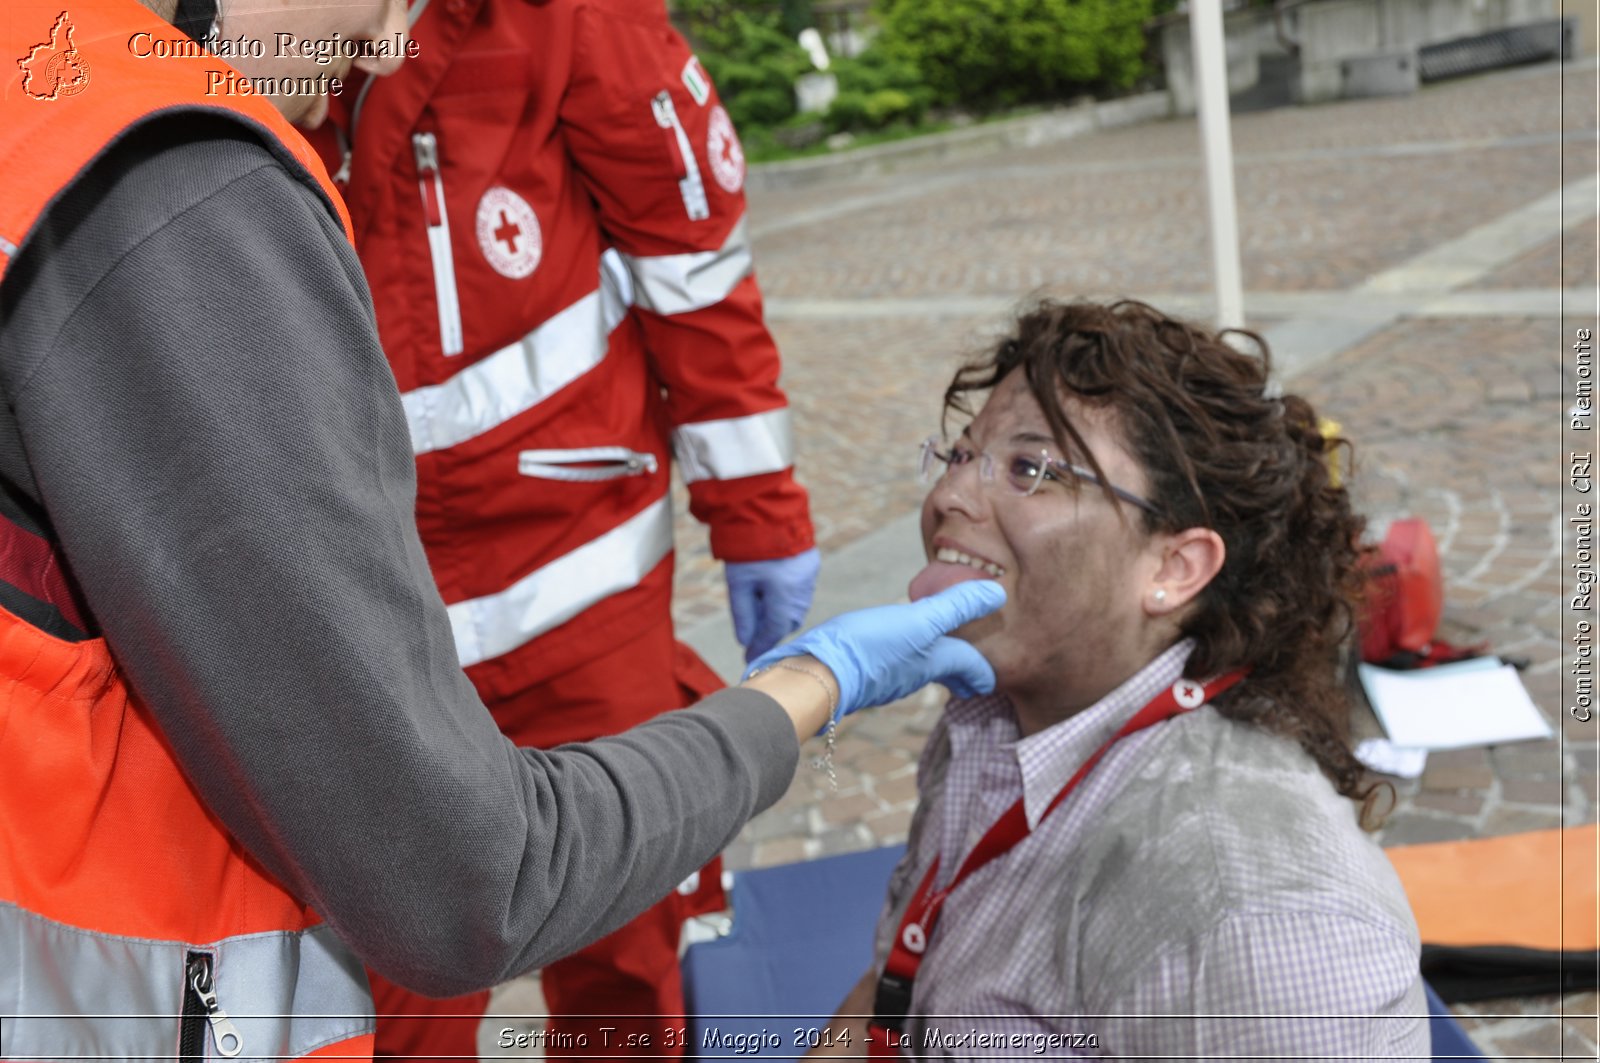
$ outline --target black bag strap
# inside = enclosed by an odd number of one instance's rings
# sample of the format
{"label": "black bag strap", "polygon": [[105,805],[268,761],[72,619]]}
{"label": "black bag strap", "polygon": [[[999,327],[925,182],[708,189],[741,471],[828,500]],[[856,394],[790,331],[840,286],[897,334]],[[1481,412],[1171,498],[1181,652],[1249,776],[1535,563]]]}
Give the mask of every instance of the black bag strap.
{"label": "black bag strap", "polygon": [[1503,997],[1544,995],[1600,989],[1600,951],[1574,951],[1542,950],[1508,946],[1453,947],[1423,944],[1420,966],[1425,979],[1446,1003],[1470,1002]]}

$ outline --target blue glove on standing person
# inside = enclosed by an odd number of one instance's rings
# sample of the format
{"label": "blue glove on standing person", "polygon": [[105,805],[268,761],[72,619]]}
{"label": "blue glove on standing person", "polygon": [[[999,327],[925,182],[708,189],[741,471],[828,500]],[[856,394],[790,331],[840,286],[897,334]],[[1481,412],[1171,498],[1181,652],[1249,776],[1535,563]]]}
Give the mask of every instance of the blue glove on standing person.
{"label": "blue glove on standing person", "polygon": [[1007,598],[1003,587],[993,580],[968,580],[913,603],[869,608],[844,614],[826,622],[756,659],[745,678],[783,659],[810,654],[832,672],[840,687],[838,717],[861,708],[888,703],[909,695],[931,682],[940,682],[961,698],[993,692],[996,680],[992,667],[973,646],[946,633],[1001,608]]}
{"label": "blue glove on standing person", "polygon": [[769,650],[783,638],[799,628],[812,602],[820,565],[820,552],[814,548],[795,556],[763,561],[726,563],[725,572],[735,636],[744,648],[747,663]]}

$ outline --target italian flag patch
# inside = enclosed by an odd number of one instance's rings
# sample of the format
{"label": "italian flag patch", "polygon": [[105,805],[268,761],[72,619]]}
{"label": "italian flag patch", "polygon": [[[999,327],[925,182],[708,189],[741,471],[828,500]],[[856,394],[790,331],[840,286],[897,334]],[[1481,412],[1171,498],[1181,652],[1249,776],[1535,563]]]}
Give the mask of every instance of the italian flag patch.
{"label": "italian flag patch", "polygon": [[691,55],[682,72],[682,80],[689,93],[697,105],[704,106],[709,98],[710,92],[710,84],[696,57]]}

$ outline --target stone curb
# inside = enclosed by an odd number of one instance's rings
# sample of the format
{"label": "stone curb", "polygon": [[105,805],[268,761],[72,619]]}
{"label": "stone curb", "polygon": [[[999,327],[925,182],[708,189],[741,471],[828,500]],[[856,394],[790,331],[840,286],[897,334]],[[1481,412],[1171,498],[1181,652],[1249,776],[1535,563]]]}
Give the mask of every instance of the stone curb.
{"label": "stone curb", "polygon": [[848,150],[824,156],[755,164],[748,169],[746,190],[774,191],[883,174],[902,166],[989,155],[1011,148],[1029,147],[1058,142],[1096,130],[1126,126],[1171,116],[1170,95],[1163,91],[1054,109],[1042,113]]}

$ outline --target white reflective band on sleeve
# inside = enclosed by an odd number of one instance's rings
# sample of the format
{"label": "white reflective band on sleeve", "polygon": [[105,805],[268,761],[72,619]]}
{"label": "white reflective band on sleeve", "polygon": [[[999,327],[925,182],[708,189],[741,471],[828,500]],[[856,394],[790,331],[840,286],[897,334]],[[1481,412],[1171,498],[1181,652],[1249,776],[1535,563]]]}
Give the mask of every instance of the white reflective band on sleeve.
{"label": "white reflective band on sleeve", "polygon": [[201,946],[90,932],[50,920],[9,903],[0,903],[0,1013],[5,1013],[4,1058],[8,1060],[59,1060],[86,1057],[129,1059],[171,1059],[178,1043],[187,950],[196,949],[214,954],[216,999],[239,1032],[248,1059],[300,1058],[318,1047],[374,1032],[373,1005],[362,966],[325,925],[301,933],[255,933]]}
{"label": "white reflective band on sleeve", "polygon": [[684,480],[689,483],[707,479],[728,480],[780,471],[792,466],[794,452],[791,413],[788,407],[782,407],[750,416],[682,425],[673,432],[673,446]]}
{"label": "white reflective band on sleeve", "polygon": [[673,315],[699,310],[723,302],[742,280],[751,274],[753,263],[746,218],[742,217],[719,250],[660,256],[622,256],[636,285],[636,305],[662,315]]}
{"label": "white reflective band on sleeve", "polygon": [[461,665],[468,666],[502,655],[555,628],[605,598],[638,585],[672,550],[672,519],[669,499],[664,497],[614,529],[543,566],[499,593],[457,603],[448,607]]}
{"label": "white reflective band on sleeve", "polygon": [[632,286],[618,255],[608,251],[603,259],[599,288],[555,315],[526,336],[462,370],[440,384],[419,388],[402,395],[415,453],[421,454],[453,446],[490,430],[538,405],[601,363],[607,352],[610,334],[625,317]]}

